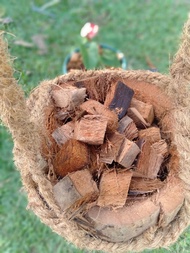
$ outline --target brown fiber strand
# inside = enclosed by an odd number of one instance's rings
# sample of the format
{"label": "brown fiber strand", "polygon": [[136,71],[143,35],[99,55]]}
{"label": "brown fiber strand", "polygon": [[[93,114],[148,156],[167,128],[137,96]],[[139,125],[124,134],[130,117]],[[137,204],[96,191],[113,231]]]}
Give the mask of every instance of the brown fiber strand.
{"label": "brown fiber strand", "polygon": [[[26,104],[23,92],[13,76],[12,62],[7,52],[7,46],[3,39],[2,34],[0,41],[0,112],[2,121],[9,129],[13,137],[14,143],[14,155],[15,163],[21,174],[23,184],[28,195],[28,205],[40,219],[57,233],[80,248],[91,250],[101,250],[105,252],[121,252],[134,251],[139,252],[145,249],[152,249],[160,247],[167,247],[176,241],[179,236],[190,223],[190,188],[189,184],[190,176],[190,161],[189,157],[190,149],[190,120],[189,116],[190,104],[189,88],[188,83],[190,79],[189,73],[190,69],[189,44],[190,46],[190,19],[185,26],[182,42],[171,69],[171,76],[168,76],[148,71],[125,71],[117,69],[110,70],[88,71],[87,72],[77,71],[61,76],[49,81],[44,81],[32,92]],[[173,142],[172,144],[177,146],[179,157],[179,172],[174,176],[182,178],[185,200],[183,205],[173,221],[167,227],[161,228],[156,225],[147,230],[139,236],[126,242],[120,243],[112,243],[87,235],[86,232],[78,227],[75,222],[69,221],[56,204],[52,194],[52,186],[48,179],[46,174],[47,164],[46,160],[41,156],[41,151],[43,131],[42,127],[45,120],[44,109],[52,103],[50,93],[52,86],[69,81],[76,81],[95,76],[102,78],[106,77],[105,85],[106,89],[101,89],[100,96],[100,100],[104,97],[111,80],[123,79],[132,80],[149,83],[157,87],[174,102],[172,113],[173,120],[175,120],[175,126],[172,130]],[[169,120],[165,118],[161,115],[163,124],[167,125]]]}

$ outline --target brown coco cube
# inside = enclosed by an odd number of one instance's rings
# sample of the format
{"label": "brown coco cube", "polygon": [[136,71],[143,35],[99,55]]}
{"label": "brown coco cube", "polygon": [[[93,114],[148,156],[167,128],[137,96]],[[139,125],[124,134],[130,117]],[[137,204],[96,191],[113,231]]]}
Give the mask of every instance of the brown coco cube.
{"label": "brown coco cube", "polygon": [[79,202],[84,203],[85,201],[89,201],[89,203],[91,199],[93,201],[97,198],[98,194],[98,190],[97,186],[90,173],[86,168],[85,170],[77,171],[70,174],[69,174],[57,183],[53,188],[53,193],[57,203],[58,203],[62,210],[64,211],[75,204],[76,206],[79,205]]}
{"label": "brown coco cube", "polygon": [[127,197],[130,183],[132,175],[132,171],[120,171],[116,172],[115,170],[111,171],[106,170],[103,174],[101,178],[100,185],[99,190],[100,188],[100,194],[97,201],[97,205],[103,207],[109,206],[118,207],[123,207],[125,204]]}
{"label": "brown coco cube", "polygon": [[167,143],[163,140],[159,140],[161,141],[156,142],[153,144],[152,144],[149,142],[148,141],[144,143],[141,154],[139,156],[137,163],[137,168],[136,173],[137,171],[136,177],[138,174],[151,179],[155,179],[156,178],[159,171],[162,163],[164,159],[168,152]]}
{"label": "brown coco cube", "polygon": [[70,139],[73,138],[74,132],[74,122],[70,121],[72,122],[68,122],[68,123],[63,125],[55,130],[52,134],[52,136],[58,145],[61,145],[65,143]]}
{"label": "brown coco cube", "polygon": [[[156,191],[162,188],[165,184],[165,182],[163,182],[156,178],[157,179],[150,179],[146,178],[138,177],[132,177],[130,185],[130,193],[137,194],[142,194]],[[132,175],[134,176],[134,174]]]}
{"label": "brown coco cube", "polygon": [[131,106],[128,110],[127,114],[131,119],[132,117],[132,119],[138,128],[145,128],[150,126],[151,125],[147,122],[145,120],[138,110],[136,108],[132,107]]}
{"label": "brown coco cube", "polygon": [[101,146],[100,158],[100,162],[104,162],[105,163],[110,164],[114,161],[116,161],[116,158],[121,147],[121,145],[125,138],[125,136],[117,132],[114,133],[106,135],[106,139],[105,143]]}
{"label": "brown coco cube", "polygon": [[73,86],[69,85],[65,85],[65,87],[56,87],[56,89],[53,89],[52,92],[52,97],[57,107],[63,108],[67,110],[72,110],[76,107],[83,103],[86,96],[86,88],[77,88]]}
{"label": "brown coco cube", "polygon": [[122,118],[119,122],[118,131],[119,133],[124,134],[127,139],[132,140],[138,137],[138,130],[134,122],[130,117],[126,115],[126,116]]}
{"label": "brown coco cube", "polygon": [[129,168],[131,166],[135,159],[138,154],[139,154],[140,150],[138,146],[133,142],[125,138],[125,140],[123,142],[117,157],[116,160],[117,162],[126,168]]}
{"label": "brown coco cube", "polygon": [[117,129],[118,125],[118,118],[116,114],[112,111],[111,111],[105,106],[99,102],[94,100],[89,99],[89,100],[80,105],[80,108],[85,111],[89,114],[96,115],[101,115],[107,119],[108,120],[107,129],[109,131],[115,131]]}
{"label": "brown coco cube", "polygon": [[111,86],[110,90],[109,90],[104,103],[105,105],[106,106],[110,108],[108,109],[115,111],[115,113],[117,113],[119,119],[123,118],[125,115],[130,105],[132,97],[133,97],[134,93],[134,91],[124,83],[120,81],[117,82],[117,83]]}
{"label": "brown coco cube", "polygon": [[134,98],[132,98],[130,107],[136,108],[138,111],[142,116],[147,123],[151,125],[154,119],[154,113],[153,106],[151,104],[145,103]]}
{"label": "brown coco cube", "polygon": [[81,169],[89,163],[89,153],[88,148],[86,144],[73,139],[69,139],[61,148],[60,151],[56,154],[53,165],[54,165],[55,173],[60,176],[63,177],[67,175],[67,174],[78,170]]}
{"label": "brown coco cube", "polygon": [[139,139],[145,139],[143,140],[150,142],[148,143],[152,144],[161,140],[161,138],[160,129],[157,127],[149,127],[151,128],[144,129],[139,131]]}
{"label": "brown coco cube", "polygon": [[108,122],[106,118],[100,115],[85,115],[84,117],[79,120],[76,124],[74,135],[75,139],[79,141],[87,143],[93,145],[99,145],[103,144],[104,140],[104,138],[107,126],[107,122]]}

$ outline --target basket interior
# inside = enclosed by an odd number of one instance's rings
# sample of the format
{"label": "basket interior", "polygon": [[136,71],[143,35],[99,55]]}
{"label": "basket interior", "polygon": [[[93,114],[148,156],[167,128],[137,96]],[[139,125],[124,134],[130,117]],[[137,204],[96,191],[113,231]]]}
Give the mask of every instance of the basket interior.
{"label": "basket interior", "polygon": [[[177,176],[179,164],[177,149],[173,143],[173,137],[174,127],[172,117],[172,111],[175,109],[173,104],[166,95],[162,92],[160,88],[145,81],[132,80],[128,79],[110,77],[102,75],[99,77],[97,76],[85,79],[83,78],[66,82],[59,80],[56,86],[52,85],[52,90],[58,89],[68,84],[80,88],[85,86],[88,98],[104,103],[107,94],[116,82],[121,81],[134,91],[134,98],[152,105],[154,109],[154,120],[153,124],[160,128],[161,137],[165,140],[168,146],[168,154],[162,170],[162,186],[156,191],[150,194],[146,194],[139,196],[132,197],[127,199],[124,206],[118,208],[113,206],[97,206],[97,196],[86,196],[79,201],[68,210],[62,210],[68,218],[75,221],[81,229],[86,230],[89,235],[95,236],[107,241],[114,242],[123,242],[139,235],[152,226],[164,227],[168,225],[175,217],[182,205],[184,199],[181,183]],[[64,123],[57,118],[57,114],[59,110],[55,105],[53,98],[50,104],[45,110],[46,119],[45,120],[46,137],[42,147],[42,152],[45,159],[51,162],[52,166],[47,169],[47,175],[51,182],[53,187],[64,178],[57,175],[54,169],[54,165],[56,154],[60,151],[60,147],[53,138],[52,133]],[[92,163],[87,167],[95,182],[97,182],[97,172],[99,169],[96,164]],[[80,182],[77,182],[78,186],[80,187]],[[96,186],[99,188],[99,181]],[[63,192],[62,194],[68,194]]]}

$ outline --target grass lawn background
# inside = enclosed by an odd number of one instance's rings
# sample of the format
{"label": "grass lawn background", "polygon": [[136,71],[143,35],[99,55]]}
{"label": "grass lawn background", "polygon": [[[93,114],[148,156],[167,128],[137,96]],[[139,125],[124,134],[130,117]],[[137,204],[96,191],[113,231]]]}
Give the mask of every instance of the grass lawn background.
{"label": "grass lawn background", "polygon": [[[34,11],[35,7],[39,7],[48,2],[40,0],[36,1],[18,0],[0,0],[0,29],[8,32],[6,39],[8,40],[10,52],[15,59],[14,65],[15,69],[15,76],[23,87],[27,95],[39,82],[45,79],[50,79],[62,74],[62,66],[64,58],[71,50],[78,46],[80,30],[84,23],[89,21],[97,23],[101,28],[96,40],[106,43],[119,49],[125,54],[128,62],[128,68],[133,69],[148,69],[146,58],[148,56],[161,73],[167,73],[173,57],[178,47],[181,33],[183,25],[187,18],[190,7],[190,2],[186,0],[168,0],[164,1],[160,0],[112,0],[87,0],[64,0],[60,1],[45,10],[45,13]],[[72,253],[87,252],[75,248],[73,245],[66,242],[39,221],[40,220],[29,211],[26,211],[27,201],[27,197],[22,189],[19,173],[15,168],[13,164],[12,151],[12,139],[3,126],[0,126],[0,252],[5,253],[53,253]],[[168,249],[160,249],[143,252],[160,253],[171,252],[190,253],[190,229],[187,229],[173,246]],[[41,49],[34,42],[34,36],[39,39],[43,37],[46,47]],[[27,47],[23,45],[17,45],[20,40],[30,43],[34,43],[34,47]],[[13,22],[5,22],[7,17],[11,18]]]}

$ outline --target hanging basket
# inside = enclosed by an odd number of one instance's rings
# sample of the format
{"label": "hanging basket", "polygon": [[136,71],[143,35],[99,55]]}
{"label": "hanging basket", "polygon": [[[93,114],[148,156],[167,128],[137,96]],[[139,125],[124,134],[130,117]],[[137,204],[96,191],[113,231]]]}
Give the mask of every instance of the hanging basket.
{"label": "hanging basket", "polygon": [[[0,70],[1,77],[0,88],[0,111],[2,120],[9,129],[13,137],[14,143],[14,157],[15,163],[21,174],[23,184],[28,196],[28,207],[47,225],[54,231],[70,242],[74,243],[79,248],[91,250],[101,250],[105,252],[115,252],[138,251],[168,246],[175,242],[190,222],[190,196],[189,192],[190,170],[189,154],[190,150],[190,126],[189,113],[190,109],[189,86],[189,71],[190,67],[189,58],[189,48],[190,44],[189,37],[190,21],[184,26],[184,33],[182,43],[171,68],[170,76],[147,71],[102,70],[98,71],[75,71],[48,81],[43,81],[31,94],[27,101],[25,101],[23,92],[13,77],[13,72],[7,52],[7,48],[1,37],[0,48],[1,65]],[[134,91],[134,98],[154,107],[154,122],[160,130],[162,139],[166,141],[168,149],[167,175],[163,180],[162,188],[145,196],[127,201],[121,207],[109,205],[105,206],[96,200],[99,195],[101,181],[97,183],[91,175],[93,165],[84,168],[89,171],[85,178],[88,188],[92,187],[95,194],[82,198],[70,209],[65,208],[65,204],[60,202],[57,195],[70,197],[68,188],[64,188],[59,194],[55,194],[55,186],[69,177],[69,181],[75,177],[76,187],[80,196],[85,184],[77,181],[78,175],[71,172],[72,168],[67,167],[70,172],[62,176],[56,174],[56,160],[61,148],[52,137],[52,133],[61,125],[57,117],[52,91],[56,89],[61,89],[70,82],[73,86],[85,89],[89,98],[104,103],[107,95],[111,91],[114,84],[119,82],[124,83]],[[80,145],[80,151],[77,162],[81,159],[83,150]],[[69,151],[62,149],[62,156]],[[107,168],[115,173],[113,168]],[[117,172],[116,179],[120,179]],[[73,188],[72,181],[70,187]],[[82,172],[78,169],[77,173]]]}

